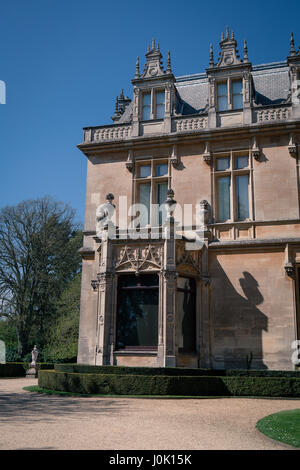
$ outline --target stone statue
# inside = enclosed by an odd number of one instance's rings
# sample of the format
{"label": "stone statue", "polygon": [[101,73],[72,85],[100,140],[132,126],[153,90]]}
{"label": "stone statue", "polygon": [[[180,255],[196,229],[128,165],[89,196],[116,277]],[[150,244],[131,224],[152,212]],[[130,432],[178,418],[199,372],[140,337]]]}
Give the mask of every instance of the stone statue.
{"label": "stone statue", "polygon": [[32,351],[32,361],[30,365],[33,366],[35,366],[37,362],[38,352],[37,347],[36,349],[36,345],[34,345],[34,347]]}
{"label": "stone statue", "polygon": [[38,367],[37,363],[38,351],[36,345],[34,345],[34,347],[32,351],[32,360],[30,364],[29,368],[26,372],[26,378],[36,378],[38,375]]}
{"label": "stone statue", "polygon": [[106,195],[106,202],[98,207],[96,213],[96,221],[97,219],[96,232],[98,237],[101,238],[102,230],[103,232],[104,227],[109,225],[114,214],[115,210],[115,206],[112,201],[114,200],[114,195],[110,193]]}

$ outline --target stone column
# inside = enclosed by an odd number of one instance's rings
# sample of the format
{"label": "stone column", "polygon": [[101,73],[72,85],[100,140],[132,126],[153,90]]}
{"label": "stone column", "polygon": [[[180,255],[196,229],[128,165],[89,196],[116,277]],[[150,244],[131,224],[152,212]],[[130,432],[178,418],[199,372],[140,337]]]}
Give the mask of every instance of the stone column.
{"label": "stone column", "polygon": [[164,248],[164,261],[162,273],[163,284],[162,288],[163,294],[163,346],[164,350],[163,359],[163,367],[176,367],[175,333],[175,319],[176,285],[176,279],[177,275],[176,268],[176,224],[173,215],[174,209],[175,211],[176,202],[173,198],[175,193],[170,189],[167,194],[167,200],[165,204],[167,213],[166,220],[164,226],[164,235],[165,239]]}
{"label": "stone column", "polygon": [[101,243],[101,248],[100,267],[98,275],[99,287],[99,299],[97,317],[96,348],[96,365],[106,365],[111,363],[111,345],[112,339],[111,330],[113,317],[114,293],[114,282],[112,252],[112,245],[109,239],[109,226],[106,226],[103,231]]}

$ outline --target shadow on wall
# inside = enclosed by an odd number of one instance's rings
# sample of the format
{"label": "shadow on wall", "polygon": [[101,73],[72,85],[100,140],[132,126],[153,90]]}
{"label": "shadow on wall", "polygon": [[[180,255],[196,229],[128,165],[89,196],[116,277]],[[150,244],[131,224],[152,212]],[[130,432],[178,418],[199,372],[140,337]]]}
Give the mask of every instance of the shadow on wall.
{"label": "shadow on wall", "polygon": [[268,331],[268,320],[266,316],[258,307],[262,303],[264,299],[259,289],[259,285],[256,279],[247,271],[243,272],[239,282],[245,297],[238,293],[217,260],[216,260],[211,270],[212,278],[211,313],[213,368],[224,369],[268,369],[263,360],[262,335],[262,331]]}

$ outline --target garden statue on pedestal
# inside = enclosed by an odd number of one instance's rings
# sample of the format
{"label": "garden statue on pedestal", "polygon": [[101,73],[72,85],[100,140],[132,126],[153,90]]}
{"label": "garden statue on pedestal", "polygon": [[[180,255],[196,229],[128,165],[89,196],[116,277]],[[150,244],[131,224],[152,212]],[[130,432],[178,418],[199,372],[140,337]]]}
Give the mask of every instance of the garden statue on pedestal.
{"label": "garden statue on pedestal", "polygon": [[30,364],[29,368],[26,373],[26,377],[29,378],[36,378],[38,374],[38,368],[37,363],[38,351],[35,345],[32,351],[32,360]]}

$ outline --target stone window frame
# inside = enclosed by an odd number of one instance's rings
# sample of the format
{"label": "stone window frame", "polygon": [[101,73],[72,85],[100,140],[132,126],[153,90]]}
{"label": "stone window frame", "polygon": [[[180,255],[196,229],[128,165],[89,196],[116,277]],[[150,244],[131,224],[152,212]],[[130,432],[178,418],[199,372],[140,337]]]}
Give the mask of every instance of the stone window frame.
{"label": "stone window frame", "polygon": [[[140,107],[139,114],[140,118],[138,119],[142,122],[148,122],[154,120],[164,121],[166,110],[166,89],[165,87],[160,85],[161,86],[155,86],[143,89],[141,91]],[[156,95],[160,92],[164,92],[164,117],[162,118],[157,118],[156,115]],[[150,94],[150,119],[144,120],[143,119],[143,101],[144,95],[148,95],[146,94]]]}
{"label": "stone window frame", "polygon": [[[214,152],[213,155],[212,169],[213,201],[213,210],[215,223],[225,224],[228,223],[237,223],[254,221],[254,205],[253,182],[253,161],[250,148],[243,150],[232,149],[227,151]],[[230,218],[225,221],[219,221],[218,195],[217,179],[226,176],[230,176]],[[249,213],[249,217],[242,220],[238,219],[237,210],[236,176],[240,176],[242,175],[249,175],[248,193]],[[235,169],[235,158],[240,156],[248,156],[248,167],[241,169]],[[217,159],[226,157],[230,159],[230,165],[228,169],[224,170],[216,170]]]}
{"label": "stone window frame", "polygon": [[[219,113],[225,113],[229,111],[242,111],[244,108],[245,97],[244,88],[244,81],[243,76],[239,75],[237,76],[229,76],[220,78],[216,80],[215,87],[216,111]],[[227,83],[227,94],[228,106],[227,110],[223,110],[221,112],[218,108],[218,85],[221,84],[225,84],[223,83]],[[239,82],[239,80],[242,84],[242,88],[243,106],[240,108],[234,108],[233,105],[233,85],[232,87],[233,82]]]}
{"label": "stone window frame", "polygon": [[[168,189],[172,188],[171,187],[171,170],[172,166],[170,160],[167,156],[163,157],[153,157],[149,156],[141,159],[136,159],[135,166],[133,174],[133,191],[132,204],[138,204],[140,199],[139,198],[139,185],[145,183],[151,183],[150,194],[150,223],[145,227],[158,227],[160,226],[155,219],[155,213],[153,213],[152,206],[153,204],[157,204],[157,190],[156,192],[157,183],[168,182]],[[156,166],[160,164],[168,164],[168,174],[161,176],[155,176],[155,170]],[[151,165],[151,175],[147,177],[139,177],[139,168],[144,165]]]}

